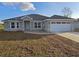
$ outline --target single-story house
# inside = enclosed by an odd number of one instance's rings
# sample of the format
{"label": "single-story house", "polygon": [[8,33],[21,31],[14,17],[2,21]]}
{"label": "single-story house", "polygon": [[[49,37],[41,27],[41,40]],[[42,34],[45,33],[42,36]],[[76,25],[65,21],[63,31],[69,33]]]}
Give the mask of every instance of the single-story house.
{"label": "single-story house", "polygon": [[33,14],[28,14],[30,15],[26,15],[18,17],[7,19],[3,20],[4,24],[4,30],[7,31],[40,31],[53,32],[64,32],[75,31],[73,30],[79,28],[79,23],[77,19],[70,18],[58,15],[54,15],[50,17],[44,16],[45,15]]}

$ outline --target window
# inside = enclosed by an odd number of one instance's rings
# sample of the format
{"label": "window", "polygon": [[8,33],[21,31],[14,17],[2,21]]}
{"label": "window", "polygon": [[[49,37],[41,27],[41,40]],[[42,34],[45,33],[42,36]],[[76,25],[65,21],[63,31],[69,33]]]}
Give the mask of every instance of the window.
{"label": "window", "polygon": [[70,22],[62,22],[62,24],[70,24]]}
{"label": "window", "polygon": [[19,28],[19,23],[17,21],[17,28]]}
{"label": "window", "polygon": [[61,24],[61,22],[57,22],[57,24]]}
{"label": "window", "polygon": [[37,28],[37,23],[35,21],[35,28]]}
{"label": "window", "polygon": [[39,21],[38,26],[38,28],[41,28],[41,23]]}
{"label": "window", "polygon": [[15,28],[15,23],[13,22],[11,22],[11,28]]}
{"label": "window", "polygon": [[52,24],[55,24],[55,22],[52,22]]}
{"label": "window", "polygon": [[35,28],[41,28],[41,22],[35,22],[34,25]]}
{"label": "window", "polygon": [[66,22],[62,22],[62,24],[66,24]]}
{"label": "window", "polygon": [[52,22],[52,24],[61,24],[61,22]]}

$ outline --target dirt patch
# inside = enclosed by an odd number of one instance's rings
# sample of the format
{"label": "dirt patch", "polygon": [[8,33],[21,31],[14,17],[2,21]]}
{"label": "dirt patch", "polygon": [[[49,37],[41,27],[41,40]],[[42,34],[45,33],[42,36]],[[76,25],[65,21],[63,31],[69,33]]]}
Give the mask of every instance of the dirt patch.
{"label": "dirt patch", "polygon": [[79,58],[79,43],[76,42],[60,36],[56,35],[41,35],[31,34],[20,32],[7,32],[1,31],[0,34],[0,56],[17,56],[15,57],[20,56],[20,57],[23,56],[21,57],[25,56],[23,57],[28,56],[32,56],[37,57],[44,56],[42,57],[46,56],[46,57],[50,56],[51,58],[51,56],[56,57],[63,57],[67,56],[72,57],[70,56],[74,57],[72,56],[78,56]]}

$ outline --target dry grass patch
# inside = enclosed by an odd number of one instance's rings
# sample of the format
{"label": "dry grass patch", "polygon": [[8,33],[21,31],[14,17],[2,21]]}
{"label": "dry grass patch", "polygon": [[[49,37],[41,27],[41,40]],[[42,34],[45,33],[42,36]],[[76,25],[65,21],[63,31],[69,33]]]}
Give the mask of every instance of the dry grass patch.
{"label": "dry grass patch", "polygon": [[79,56],[79,43],[72,41],[63,37],[61,37],[57,35],[41,35],[37,34],[39,35],[34,34],[30,34],[21,32],[7,32],[1,31],[0,34],[0,56]]}
{"label": "dry grass patch", "polygon": [[3,30],[4,29],[3,25],[5,24],[0,24],[0,31],[2,29]]}

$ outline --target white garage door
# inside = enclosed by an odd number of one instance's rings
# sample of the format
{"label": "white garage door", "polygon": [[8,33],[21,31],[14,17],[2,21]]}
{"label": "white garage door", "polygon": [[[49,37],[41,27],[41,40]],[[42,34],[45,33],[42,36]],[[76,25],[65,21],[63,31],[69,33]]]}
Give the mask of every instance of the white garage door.
{"label": "white garage door", "polygon": [[53,32],[62,32],[71,31],[71,24],[50,24],[50,31]]}

